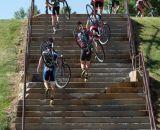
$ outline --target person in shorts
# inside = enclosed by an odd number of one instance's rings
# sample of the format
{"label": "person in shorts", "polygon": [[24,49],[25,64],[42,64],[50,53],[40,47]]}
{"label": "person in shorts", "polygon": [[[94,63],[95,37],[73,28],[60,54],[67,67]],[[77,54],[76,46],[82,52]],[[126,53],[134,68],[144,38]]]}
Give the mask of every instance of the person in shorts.
{"label": "person in shorts", "polygon": [[[56,22],[58,25],[59,21],[59,17],[60,7],[60,2],[62,1],[59,0],[46,0],[46,14],[49,7],[49,9],[50,9],[52,13],[51,17],[52,19],[53,32],[55,35],[56,29]],[[49,2],[50,1],[50,3],[53,5],[51,5],[47,2]]]}
{"label": "person in shorts", "polygon": [[93,7],[95,11],[94,13],[97,14],[98,8],[100,9],[100,15],[102,15],[103,11],[104,4],[104,0],[91,0],[91,4]]}
{"label": "person in shorts", "polygon": [[91,54],[92,56],[91,48],[89,48],[88,49],[87,44],[89,44],[90,36],[90,31],[88,31],[84,26],[83,28],[82,22],[79,21],[77,24],[78,32],[79,30],[78,37],[78,42],[79,42],[81,46],[80,61],[82,71],[81,76],[81,78],[86,78],[87,80],[88,76],[88,71],[90,66]]}
{"label": "person in shorts", "polygon": [[[55,93],[55,81],[56,75],[55,77],[56,73],[56,62],[58,57],[57,53],[54,51],[53,46],[53,39],[51,38],[49,38],[48,42],[49,42],[48,46],[46,50],[42,52],[42,55],[49,55],[49,54],[52,55],[55,62],[55,65],[54,63],[51,67],[47,67],[44,63],[43,72],[43,78],[45,89],[45,93],[47,94],[49,90],[49,86],[51,89],[51,94],[50,105],[54,104],[53,103],[53,101]],[[37,68],[37,72],[39,73],[39,70],[43,63],[43,59],[42,56],[39,59],[39,60]]]}
{"label": "person in shorts", "polygon": [[112,11],[114,14],[118,14],[119,6],[120,5],[119,0],[112,0]]}

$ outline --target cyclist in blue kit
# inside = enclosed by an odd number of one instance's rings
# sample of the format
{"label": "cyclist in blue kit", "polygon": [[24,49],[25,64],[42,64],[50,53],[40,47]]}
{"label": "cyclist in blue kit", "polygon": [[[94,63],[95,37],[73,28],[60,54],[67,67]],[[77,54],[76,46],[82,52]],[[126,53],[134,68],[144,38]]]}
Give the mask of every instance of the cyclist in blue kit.
{"label": "cyclist in blue kit", "polygon": [[[48,67],[44,64],[43,73],[43,78],[45,89],[45,93],[48,94],[49,90],[49,83],[50,85],[51,90],[50,105],[53,105],[53,101],[55,93],[55,86],[56,70],[56,62],[58,57],[58,54],[54,51],[53,46],[53,39],[51,38],[49,38],[48,42],[49,42],[48,46],[46,50],[42,52],[42,55],[46,55],[46,56],[48,55],[52,56],[51,55],[53,56],[53,61],[54,59],[55,64],[52,65],[54,66]],[[43,61],[43,60],[42,56],[41,56],[39,60],[38,67],[37,66],[37,71],[39,74],[39,70],[42,65]]]}

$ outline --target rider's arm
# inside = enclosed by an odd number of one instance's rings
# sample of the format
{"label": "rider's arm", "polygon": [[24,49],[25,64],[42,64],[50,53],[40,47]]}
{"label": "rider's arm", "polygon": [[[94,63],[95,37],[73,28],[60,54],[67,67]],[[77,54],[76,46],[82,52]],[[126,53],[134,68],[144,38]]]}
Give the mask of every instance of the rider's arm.
{"label": "rider's arm", "polygon": [[89,29],[89,20],[88,18],[86,25],[86,29]]}
{"label": "rider's arm", "polygon": [[43,62],[42,57],[42,55],[39,60],[39,62],[37,67],[37,71],[39,74],[39,70],[42,65]]}

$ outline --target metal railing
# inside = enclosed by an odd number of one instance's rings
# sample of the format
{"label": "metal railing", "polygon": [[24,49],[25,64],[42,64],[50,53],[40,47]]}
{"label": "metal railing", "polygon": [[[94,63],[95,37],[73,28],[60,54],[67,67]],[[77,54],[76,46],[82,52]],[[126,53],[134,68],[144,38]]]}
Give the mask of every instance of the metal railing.
{"label": "metal railing", "polygon": [[125,2],[126,8],[126,13],[128,25],[127,30],[129,40],[130,48],[130,55],[132,62],[133,70],[135,70],[140,69],[138,70],[142,73],[141,74],[143,80],[144,90],[146,101],[146,108],[148,111],[151,126],[151,130],[156,130],[156,125],[154,116],[153,111],[151,98],[149,84],[149,76],[146,69],[145,64],[143,53],[141,51],[137,52],[136,53],[135,39],[133,33],[133,29],[131,21],[130,16],[128,5],[128,0],[126,0],[126,4]]}
{"label": "metal railing", "polygon": [[28,61],[30,54],[30,44],[31,40],[32,28],[32,18],[34,14],[34,0],[31,1],[31,6],[30,13],[28,17],[28,22],[27,37],[26,41],[25,54],[24,69],[24,80],[23,95],[23,99],[22,114],[22,130],[26,129],[25,128],[25,102],[26,90],[27,76],[26,77],[27,73],[28,65]]}

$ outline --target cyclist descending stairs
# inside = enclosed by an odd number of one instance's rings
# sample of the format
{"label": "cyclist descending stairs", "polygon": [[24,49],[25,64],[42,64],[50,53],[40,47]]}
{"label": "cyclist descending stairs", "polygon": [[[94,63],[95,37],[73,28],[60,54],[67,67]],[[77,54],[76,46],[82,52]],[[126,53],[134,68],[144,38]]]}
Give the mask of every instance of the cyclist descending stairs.
{"label": "cyclist descending stairs", "polygon": [[[62,52],[65,61],[69,65],[71,72],[70,82],[62,88],[55,88],[54,103],[53,107],[49,106],[50,97],[45,97],[45,91],[43,82],[42,73],[37,73],[36,69],[39,58],[41,54],[40,46],[46,39],[53,36],[52,22],[50,15],[46,14],[41,14],[33,17],[31,26],[32,28],[31,40],[29,50],[30,54],[29,55],[27,73],[27,78],[24,114],[23,113],[23,99],[20,100],[17,106],[17,113],[15,121],[13,123],[13,129],[21,130],[22,126],[27,130],[151,130],[151,126],[148,111],[146,108],[146,99],[143,90],[143,83],[139,81],[133,83],[129,81],[128,76],[129,72],[132,71],[132,65],[130,57],[130,50],[127,32],[127,20],[126,16],[119,14],[111,14],[109,24],[111,33],[109,43],[107,46],[103,45],[105,56],[104,62],[98,62],[93,55],[91,58],[91,62],[88,81],[86,82],[81,78],[80,57],[80,49],[75,40],[73,35],[73,31],[76,27],[77,21],[82,21],[84,24],[87,20],[86,14],[72,14],[70,20],[65,20],[64,15],[61,15],[59,19],[59,27],[54,35],[54,47],[57,52]],[[108,15],[103,15],[104,22],[108,17]],[[22,123],[22,114],[24,117],[24,126]],[[60,81],[59,79],[57,85]]]}

